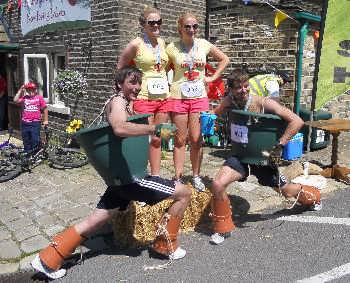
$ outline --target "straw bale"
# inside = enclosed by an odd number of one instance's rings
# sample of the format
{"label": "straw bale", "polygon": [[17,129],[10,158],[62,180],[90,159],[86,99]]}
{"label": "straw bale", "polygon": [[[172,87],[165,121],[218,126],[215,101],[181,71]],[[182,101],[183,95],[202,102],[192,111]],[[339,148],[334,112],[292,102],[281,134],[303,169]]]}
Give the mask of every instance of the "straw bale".
{"label": "straw bale", "polygon": [[[295,178],[304,174],[303,166],[301,162],[299,161],[293,161],[291,164],[285,167],[281,167],[280,169],[283,174],[285,175],[288,180],[292,180]],[[313,163],[309,162],[309,166],[308,173],[310,175],[320,175],[323,169],[319,166]]]}
{"label": "straw bale", "polygon": [[288,180],[292,180],[298,176],[302,175],[303,173],[303,168],[302,164],[298,161],[294,161],[289,165],[285,167],[280,168],[281,172],[287,179]]}
{"label": "straw bale", "polygon": [[315,164],[310,162],[309,165],[309,169],[308,173],[311,175],[320,175],[323,170],[321,167]]}
{"label": "straw bale", "polygon": [[[118,212],[116,214],[112,219],[112,225],[115,237],[119,245],[123,247],[136,247],[148,245],[155,237],[156,225],[164,213],[171,205],[173,201],[171,200],[165,200],[153,206],[147,205],[142,206],[137,202],[132,202],[126,211]],[[208,189],[204,192],[199,193],[191,186],[189,186],[192,191],[191,201],[185,212],[181,225],[181,232],[188,232],[198,228],[208,227],[209,223],[208,213],[209,214],[211,194]]]}

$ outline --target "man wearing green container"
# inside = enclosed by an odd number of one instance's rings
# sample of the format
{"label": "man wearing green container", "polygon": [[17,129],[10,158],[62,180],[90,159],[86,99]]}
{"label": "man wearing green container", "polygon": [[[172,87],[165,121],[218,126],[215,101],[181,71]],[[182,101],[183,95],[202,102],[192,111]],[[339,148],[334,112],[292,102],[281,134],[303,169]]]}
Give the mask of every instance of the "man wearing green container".
{"label": "man wearing green container", "polygon": [[[303,120],[289,109],[281,105],[277,102],[267,97],[252,95],[249,88],[248,76],[243,70],[234,70],[227,81],[232,92],[224,98],[219,106],[213,110],[215,114],[221,115],[227,111],[233,109],[261,113],[270,113],[278,116],[285,121],[287,126],[277,142],[270,151],[265,153],[268,160],[268,165],[259,165],[249,164],[242,162],[243,157],[232,156],[227,159],[214,178],[211,189],[213,194],[212,201],[212,211],[211,215],[214,223],[214,233],[210,240],[217,245],[224,241],[225,237],[229,236],[234,228],[234,224],[232,220],[232,212],[226,190],[229,184],[235,181],[242,181],[250,174],[255,175],[261,185],[274,187],[280,191],[282,195],[288,198],[294,197],[299,204],[306,206],[313,210],[321,210],[320,191],[315,187],[298,184],[289,183],[284,176],[278,171],[278,166],[282,153],[283,146],[296,134],[303,125]],[[231,138],[234,142],[248,143],[248,127],[241,126],[237,126],[231,120]]]}
{"label": "man wearing green container", "polygon": [[[184,212],[190,201],[191,195],[191,189],[182,183],[155,176],[148,176],[135,180],[134,183],[117,186],[109,186],[90,216],[86,217],[83,221],[68,228],[54,237],[52,242],[35,257],[31,264],[35,269],[52,279],[63,277],[66,273],[65,269],[61,267],[64,261],[87,237],[105,224],[117,210],[125,210],[132,199],[152,205],[166,199],[173,199],[173,203],[162,217],[157,225],[158,229],[152,247],[154,251],[172,260],[183,258],[186,254],[185,250],[179,247],[177,235]],[[117,92],[109,101],[106,108],[107,119],[115,135],[121,137],[143,136],[155,134],[164,138],[169,137],[171,132],[177,129],[168,124],[149,125],[131,123],[126,120],[134,114],[132,105],[141,89],[142,72],[134,67],[126,67],[118,71],[115,85]]]}

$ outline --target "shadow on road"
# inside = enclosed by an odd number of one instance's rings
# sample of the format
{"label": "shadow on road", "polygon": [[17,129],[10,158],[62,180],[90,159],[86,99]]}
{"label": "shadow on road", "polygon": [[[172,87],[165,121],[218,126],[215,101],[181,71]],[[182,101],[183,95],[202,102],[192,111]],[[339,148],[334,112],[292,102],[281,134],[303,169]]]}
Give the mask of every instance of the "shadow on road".
{"label": "shadow on road", "polygon": [[248,228],[248,223],[264,221],[277,219],[278,218],[283,216],[296,215],[301,214],[307,211],[309,211],[309,207],[301,206],[295,206],[294,208],[290,209],[288,209],[284,208],[273,213],[269,214],[247,214],[238,216],[235,220],[237,227],[244,228]]}

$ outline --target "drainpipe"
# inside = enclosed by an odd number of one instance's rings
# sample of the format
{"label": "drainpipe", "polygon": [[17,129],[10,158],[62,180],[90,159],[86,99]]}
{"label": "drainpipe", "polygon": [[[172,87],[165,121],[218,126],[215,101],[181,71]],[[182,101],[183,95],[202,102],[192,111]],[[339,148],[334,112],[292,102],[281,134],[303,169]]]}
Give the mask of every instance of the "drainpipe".
{"label": "drainpipe", "polygon": [[300,27],[299,32],[299,39],[298,37],[299,42],[299,46],[297,70],[297,89],[295,97],[294,106],[294,112],[298,115],[299,115],[300,109],[300,100],[302,87],[302,83],[303,63],[303,58],[304,42],[309,29],[309,25],[307,21]]}
{"label": "drainpipe", "polygon": [[309,23],[318,23],[321,21],[321,17],[307,12],[297,12],[295,15],[295,19],[299,21],[301,25],[300,30],[299,28],[298,47],[298,54],[297,71],[297,75],[296,92],[294,100],[295,104],[294,105],[294,109],[295,113],[299,115],[300,109],[300,100],[302,88],[302,76],[303,58],[304,42],[307,34],[309,30]]}

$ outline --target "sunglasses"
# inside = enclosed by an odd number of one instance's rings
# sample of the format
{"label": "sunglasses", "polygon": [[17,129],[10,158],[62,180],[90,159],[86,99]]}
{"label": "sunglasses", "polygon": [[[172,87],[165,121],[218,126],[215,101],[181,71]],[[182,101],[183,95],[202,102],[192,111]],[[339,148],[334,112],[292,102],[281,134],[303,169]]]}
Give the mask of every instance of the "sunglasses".
{"label": "sunglasses", "polygon": [[162,19],[157,20],[159,21],[152,20],[154,21],[147,21],[147,24],[150,26],[155,26],[157,23],[158,26],[162,25]]}
{"label": "sunglasses", "polygon": [[192,25],[184,25],[184,28],[190,30],[192,28],[195,30],[197,30],[199,26],[198,24],[194,24]]}

